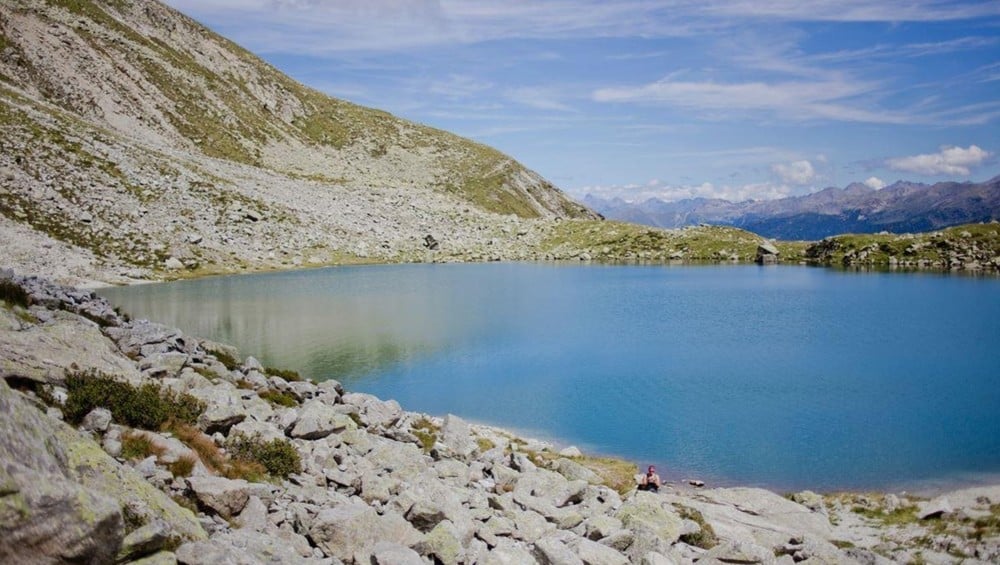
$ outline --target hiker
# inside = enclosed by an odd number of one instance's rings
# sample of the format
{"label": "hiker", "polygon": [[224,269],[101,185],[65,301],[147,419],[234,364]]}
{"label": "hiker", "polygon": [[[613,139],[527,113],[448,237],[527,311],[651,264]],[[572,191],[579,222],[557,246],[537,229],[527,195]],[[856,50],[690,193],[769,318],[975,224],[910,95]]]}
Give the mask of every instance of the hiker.
{"label": "hiker", "polygon": [[655,466],[650,465],[647,470],[646,474],[642,475],[639,481],[638,489],[653,492],[657,492],[662,484],[660,477],[656,472]]}

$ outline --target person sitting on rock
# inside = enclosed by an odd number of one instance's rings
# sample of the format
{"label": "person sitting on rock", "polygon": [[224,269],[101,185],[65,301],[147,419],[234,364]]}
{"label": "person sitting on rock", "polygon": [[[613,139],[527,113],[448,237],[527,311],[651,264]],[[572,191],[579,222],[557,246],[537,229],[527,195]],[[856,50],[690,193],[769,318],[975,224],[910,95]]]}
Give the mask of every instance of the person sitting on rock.
{"label": "person sitting on rock", "polygon": [[647,468],[647,472],[640,478],[638,489],[646,491],[657,492],[662,484],[660,477],[656,472],[655,466],[651,465]]}

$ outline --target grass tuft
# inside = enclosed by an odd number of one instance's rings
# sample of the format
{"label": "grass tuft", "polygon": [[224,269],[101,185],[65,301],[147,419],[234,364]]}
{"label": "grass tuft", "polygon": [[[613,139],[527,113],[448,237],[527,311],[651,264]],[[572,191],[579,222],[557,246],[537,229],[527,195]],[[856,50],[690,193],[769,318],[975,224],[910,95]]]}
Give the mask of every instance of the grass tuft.
{"label": "grass tuft", "polygon": [[159,429],[172,419],[181,422],[194,423],[205,408],[204,404],[194,397],[185,393],[178,394],[166,389],[162,389],[154,383],[146,383],[137,387],[96,371],[70,372],[66,376],[67,398],[64,409],[67,420],[78,425],[87,413],[95,408],[102,407],[109,409],[115,421],[128,426],[152,430]]}

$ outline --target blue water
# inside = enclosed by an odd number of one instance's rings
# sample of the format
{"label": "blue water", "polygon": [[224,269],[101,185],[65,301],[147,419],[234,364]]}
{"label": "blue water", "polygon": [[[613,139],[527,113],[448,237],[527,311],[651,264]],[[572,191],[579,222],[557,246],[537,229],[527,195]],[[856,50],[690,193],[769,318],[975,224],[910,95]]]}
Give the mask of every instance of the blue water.
{"label": "blue water", "polygon": [[658,464],[670,479],[696,477],[718,484],[751,484],[786,490],[886,488],[996,480],[1000,469],[1000,279],[927,274],[854,273],[805,267],[707,266],[597,266],[534,264],[352,266],[348,267],[107,289],[101,292],[133,314],[180,327],[187,333],[233,344],[271,366],[293,368],[314,379],[337,378],[350,389],[396,399],[407,409],[441,415],[448,413],[634,461]]}

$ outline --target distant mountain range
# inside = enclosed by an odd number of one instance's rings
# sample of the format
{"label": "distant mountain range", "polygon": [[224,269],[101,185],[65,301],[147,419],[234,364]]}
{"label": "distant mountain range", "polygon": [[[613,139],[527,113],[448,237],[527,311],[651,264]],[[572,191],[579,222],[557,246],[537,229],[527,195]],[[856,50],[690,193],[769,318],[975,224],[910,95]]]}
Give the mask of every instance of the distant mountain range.
{"label": "distant mountain range", "polygon": [[965,223],[981,222],[1000,219],[1000,175],[982,183],[941,182],[931,185],[901,181],[876,191],[862,183],[853,183],[844,188],[830,187],[811,194],[774,200],[733,202],[727,200],[699,198],[668,202],[653,198],[640,203],[631,203],[618,198],[608,200],[588,195],[583,202],[608,218],[667,228],[705,223],[735,226],[768,237],[789,240],[817,240],[828,236],[846,233],[874,233],[885,231],[896,233],[922,232]]}

